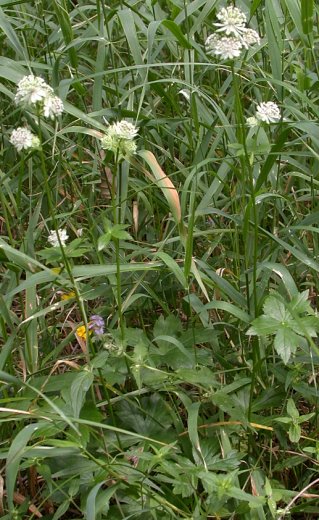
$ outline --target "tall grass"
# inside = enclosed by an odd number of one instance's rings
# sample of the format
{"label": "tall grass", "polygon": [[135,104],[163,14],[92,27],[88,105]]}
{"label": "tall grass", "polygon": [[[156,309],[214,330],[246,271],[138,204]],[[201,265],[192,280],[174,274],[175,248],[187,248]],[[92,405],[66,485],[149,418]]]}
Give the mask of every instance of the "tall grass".
{"label": "tall grass", "polygon": [[[1,51],[0,64],[2,166],[0,173],[1,234],[0,349],[0,516],[4,519],[199,519],[214,518],[247,519],[315,518],[319,513],[318,475],[317,294],[319,284],[318,203],[318,5],[310,0],[242,0],[235,4],[247,14],[249,24],[262,38],[233,62],[206,54],[205,39],[216,30],[216,13],[227,4],[223,0],[85,1],[7,1],[0,4]],[[64,113],[54,121],[14,102],[18,81],[30,74],[44,78],[64,103]],[[137,153],[125,160],[102,147],[101,139],[111,124],[125,119],[138,127]],[[268,100],[280,106],[281,119],[250,129],[245,120],[255,114],[257,105]],[[9,141],[13,129],[27,126],[41,141],[41,147],[19,153]],[[66,230],[69,238],[65,246],[52,247],[47,239],[51,231]],[[102,336],[92,333],[92,314],[103,317],[107,328]]]}

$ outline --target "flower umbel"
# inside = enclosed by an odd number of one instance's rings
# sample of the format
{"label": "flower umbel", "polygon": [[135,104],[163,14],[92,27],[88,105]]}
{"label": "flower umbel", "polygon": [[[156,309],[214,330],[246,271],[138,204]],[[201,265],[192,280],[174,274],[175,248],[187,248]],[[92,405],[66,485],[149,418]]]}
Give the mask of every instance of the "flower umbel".
{"label": "flower umbel", "polygon": [[110,126],[109,131],[111,135],[115,136],[119,139],[133,140],[137,135],[138,133],[136,126],[129,122],[125,120],[118,122]]}
{"label": "flower umbel", "polygon": [[223,32],[228,35],[240,36],[245,30],[246,19],[246,15],[242,11],[236,7],[230,6],[221,9],[217,16],[219,22],[215,23],[215,26],[219,27],[215,32]]}
{"label": "flower umbel", "polygon": [[255,30],[246,27],[246,16],[238,7],[229,6],[221,9],[217,14],[218,22],[214,24],[217,28],[215,33],[209,36],[205,42],[206,52],[217,56],[225,60],[232,59],[232,60],[240,56],[242,49],[247,49],[252,45],[260,43],[260,38],[258,34]]}
{"label": "flower umbel", "polygon": [[40,141],[38,137],[34,135],[31,131],[23,127],[19,127],[11,132],[10,142],[20,153],[23,149],[28,150],[26,149],[38,148],[40,145]]}
{"label": "flower umbel", "polygon": [[260,38],[258,32],[253,29],[247,28],[243,34],[241,36],[241,41],[244,48],[247,49],[252,45],[256,44],[260,45]]}
{"label": "flower umbel", "polygon": [[42,78],[33,75],[29,75],[22,78],[22,79],[18,84],[15,100],[16,104],[20,104],[35,107],[44,117],[53,119],[61,114],[64,108],[62,100],[59,97],[55,96],[52,87],[47,84]]}
{"label": "flower umbel", "polygon": [[258,126],[259,124],[259,123],[258,119],[254,116],[250,117],[249,116],[246,120],[246,124],[250,127],[252,128]]}
{"label": "flower umbel", "polygon": [[22,78],[18,85],[17,91],[15,97],[15,102],[18,104],[22,104],[33,105],[43,100],[47,97],[53,93],[53,89],[41,78],[33,75],[29,75]]}
{"label": "flower umbel", "polygon": [[57,96],[49,96],[44,99],[43,108],[43,113],[44,117],[52,119],[62,114],[64,109],[63,103],[61,99]]}
{"label": "flower umbel", "polygon": [[124,120],[113,124],[109,126],[106,133],[101,140],[102,147],[113,152],[119,159],[123,158],[128,157],[136,152],[137,147],[134,140],[138,132],[137,128],[131,123]]}
{"label": "flower umbel", "polygon": [[88,328],[93,331],[96,335],[100,335],[104,334],[105,323],[103,318],[99,315],[91,315],[89,323]]}
{"label": "flower umbel", "polygon": [[229,59],[233,59],[239,57],[242,49],[242,45],[241,41],[234,37],[221,37],[220,39],[217,35],[213,34],[208,37],[205,43],[206,49],[207,54],[214,54],[221,57],[223,60]]}
{"label": "flower umbel", "polygon": [[269,101],[270,102],[264,102],[260,103],[257,107],[256,116],[256,118],[260,121],[267,123],[267,124],[276,122],[281,119],[279,118],[281,117],[280,110],[277,104],[273,102]]}
{"label": "flower umbel", "polygon": [[67,234],[66,230],[62,229],[58,229],[58,233],[54,230],[51,230],[48,239],[49,244],[53,246],[54,247],[59,247],[60,245],[58,238],[58,234],[62,245],[63,246],[65,246],[65,244],[69,237]]}

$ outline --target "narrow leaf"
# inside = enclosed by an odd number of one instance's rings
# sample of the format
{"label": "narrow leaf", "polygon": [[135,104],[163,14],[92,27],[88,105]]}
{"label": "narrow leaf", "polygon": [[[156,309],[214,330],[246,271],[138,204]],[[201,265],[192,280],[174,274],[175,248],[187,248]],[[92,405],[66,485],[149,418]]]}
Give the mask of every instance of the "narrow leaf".
{"label": "narrow leaf", "polygon": [[179,197],[178,193],[172,182],[169,178],[164,172],[158,163],[153,153],[146,150],[142,150],[138,152],[138,155],[144,159],[150,167],[159,187],[162,191],[169,205],[171,211],[177,224],[181,223],[181,209]]}

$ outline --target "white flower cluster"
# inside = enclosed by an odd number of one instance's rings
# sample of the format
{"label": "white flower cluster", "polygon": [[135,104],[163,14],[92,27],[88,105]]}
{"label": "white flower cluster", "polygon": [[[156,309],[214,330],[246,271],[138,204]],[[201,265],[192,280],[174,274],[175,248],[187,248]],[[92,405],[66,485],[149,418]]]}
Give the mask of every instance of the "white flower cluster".
{"label": "white flower cluster", "polygon": [[19,127],[12,131],[10,138],[10,142],[16,149],[19,153],[23,150],[38,148],[40,146],[40,142],[39,138],[32,133],[29,129],[23,127]]}
{"label": "white flower cluster", "polygon": [[277,104],[273,102],[269,101],[270,102],[261,102],[257,107],[256,111],[255,116],[249,117],[245,120],[248,126],[253,127],[257,126],[263,122],[267,124],[274,123],[280,120],[281,116],[280,110]]}
{"label": "white flower cluster", "polygon": [[62,114],[64,108],[62,100],[57,96],[55,96],[53,89],[41,78],[33,75],[29,75],[22,78],[18,84],[17,93],[16,91],[15,100],[16,104],[28,105],[36,107],[40,112],[43,115],[47,118],[53,119]]}
{"label": "white flower cluster", "polygon": [[127,121],[123,120],[124,121],[117,122],[109,126],[106,133],[101,140],[102,148],[112,151],[119,159],[131,156],[136,152],[137,147],[134,141],[134,139],[138,133],[137,128],[131,123]]}
{"label": "white flower cluster", "polygon": [[236,58],[240,56],[242,49],[247,49],[252,45],[260,43],[260,38],[258,34],[255,30],[246,27],[246,16],[238,7],[229,6],[221,9],[221,10],[217,15],[219,22],[213,24],[217,27],[216,32],[208,37],[205,44],[207,54],[212,54],[218,56],[224,60]]}
{"label": "white flower cluster", "polygon": [[51,230],[48,239],[49,244],[53,246],[54,247],[59,247],[60,245],[58,237],[59,236],[62,246],[66,246],[65,245],[69,237],[67,234],[66,230],[62,229],[58,229],[58,232],[54,231],[56,230]]}

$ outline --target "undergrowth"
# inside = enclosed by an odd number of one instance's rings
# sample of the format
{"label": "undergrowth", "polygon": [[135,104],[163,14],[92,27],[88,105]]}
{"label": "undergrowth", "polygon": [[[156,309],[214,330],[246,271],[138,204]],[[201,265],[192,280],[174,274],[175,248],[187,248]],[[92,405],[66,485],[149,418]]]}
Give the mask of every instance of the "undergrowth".
{"label": "undergrowth", "polygon": [[[310,519],[319,517],[319,465],[317,369],[319,356],[317,303],[319,282],[318,201],[319,132],[318,127],[318,5],[311,0],[238,0],[235,6],[245,13],[254,43],[240,48],[232,60],[220,53],[219,12],[228,5],[222,0],[33,1],[0,1],[1,178],[0,254],[1,258],[0,329],[0,516],[4,519],[143,519]],[[21,80],[29,75],[44,81],[36,99],[21,93]]]}

